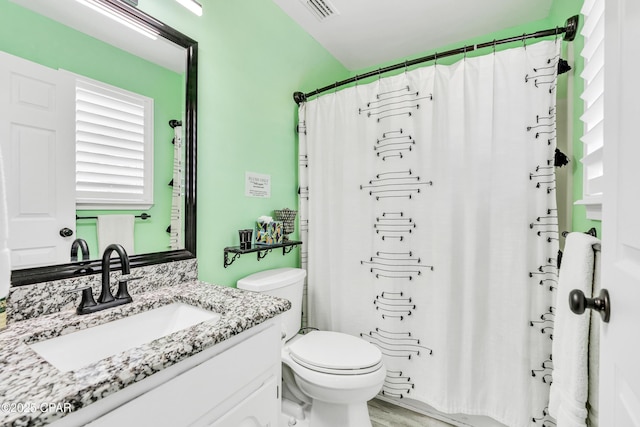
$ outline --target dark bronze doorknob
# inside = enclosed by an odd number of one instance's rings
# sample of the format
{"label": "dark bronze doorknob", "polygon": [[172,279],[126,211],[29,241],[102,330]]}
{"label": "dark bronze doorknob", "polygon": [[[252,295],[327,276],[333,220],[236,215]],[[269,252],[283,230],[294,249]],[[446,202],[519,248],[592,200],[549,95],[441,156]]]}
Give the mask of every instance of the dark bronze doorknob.
{"label": "dark bronze doorknob", "polygon": [[60,230],[59,233],[62,237],[69,237],[73,235],[73,230],[70,229],[66,227]]}
{"label": "dark bronze doorknob", "polygon": [[582,291],[575,289],[569,293],[569,305],[572,312],[576,314],[583,314],[586,309],[591,309],[600,313],[603,322],[608,323],[610,319],[610,300],[608,291],[606,289],[602,289],[598,297],[594,298],[586,298]]}

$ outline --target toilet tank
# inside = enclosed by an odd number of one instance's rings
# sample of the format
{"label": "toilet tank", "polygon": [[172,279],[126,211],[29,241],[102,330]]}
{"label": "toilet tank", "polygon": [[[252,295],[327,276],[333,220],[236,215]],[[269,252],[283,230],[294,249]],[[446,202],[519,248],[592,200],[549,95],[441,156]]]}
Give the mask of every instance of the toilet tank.
{"label": "toilet tank", "polygon": [[302,305],[303,288],[306,271],[298,268],[279,268],[260,272],[250,275],[238,281],[237,286],[239,289],[263,293],[274,296],[286,299],[291,302],[291,309],[282,314],[283,326],[283,331],[286,335],[284,339],[288,340],[296,335],[301,327]]}

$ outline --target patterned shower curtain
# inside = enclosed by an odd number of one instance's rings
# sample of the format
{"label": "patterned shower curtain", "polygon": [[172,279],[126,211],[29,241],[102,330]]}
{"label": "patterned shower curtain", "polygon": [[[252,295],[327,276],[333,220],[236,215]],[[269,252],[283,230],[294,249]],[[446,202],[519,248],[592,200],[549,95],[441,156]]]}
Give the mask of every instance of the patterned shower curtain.
{"label": "patterned shower curtain", "polygon": [[445,412],[489,416],[511,427],[540,426],[545,421],[552,367],[553,298],[557,277],[558,233],[554,175],[556,74],[560,42],[548,41],[473,58],[465,58],[450,66],[433,65],[324,95],[302,105],[299,112],[300,202],[303,267],[308,270],[306,322],[311,326],[357,335],[381,348],[388,373],[381,393],[390,398],[414,398]]}
{"label": "patterned shower curtain", "polygon": [[174,137],[173,141],[174,147],[174,160],[172,180],[172,197],[171,220],[168,230],[170,234],[170,249],[175,250],[184,248],[183,218],[184,202],[184,153],[182,135],[182,127],[181,122],[175,121],[173,128],[174,132]]}

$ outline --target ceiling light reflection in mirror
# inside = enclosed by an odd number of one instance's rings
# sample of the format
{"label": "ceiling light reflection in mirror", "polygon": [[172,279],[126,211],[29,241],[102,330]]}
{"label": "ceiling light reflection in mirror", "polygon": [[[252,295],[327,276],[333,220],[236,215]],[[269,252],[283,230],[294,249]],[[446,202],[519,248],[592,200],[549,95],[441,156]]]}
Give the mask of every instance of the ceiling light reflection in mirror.
{"label": "ceiling light reflection in mirror", "polygon": [[157,40],[157,32],[143,26],[120,13],[116,10],[104,4],[91,0],[75,0],[80,4],[100,13],[101,14],[145,36],[153,40]]}
{"label": "ceiling light reflection in mirror", "polygon": [[[15,3],[85,34],[112,45],[127,52],[178,73],[185,73],[186,55],[185,48],[162,37],[151,38],[140,36],[139,32],[123,25],[104,13],[93,13],[92,9],[82,6],[75,0],[48,0],[44,1],[22,0],[11,0]],[[133,21],[130,17],[126,17],[129,21],[134,22],[141,28],[147,29],[150,33],[158,35],[156,30],[149,26],[144,25],[139,21]],[[102,1],[91,0],[94,4],[99,2],[104,8],[109,3]],[[158,27],[166,27],[161,22],[153,21]],[[77,5],[75,13],[69,13],[70,8]],[[78,8],[88,11],[83,14]]]}
{"label": "ceiling light reflection in mirror", "polygon": [[179,3],[192,12],[198,16],[202,16],[203,11],[202,9],[202,5],[196,1],[194,0],[177,0],[178,4]]}

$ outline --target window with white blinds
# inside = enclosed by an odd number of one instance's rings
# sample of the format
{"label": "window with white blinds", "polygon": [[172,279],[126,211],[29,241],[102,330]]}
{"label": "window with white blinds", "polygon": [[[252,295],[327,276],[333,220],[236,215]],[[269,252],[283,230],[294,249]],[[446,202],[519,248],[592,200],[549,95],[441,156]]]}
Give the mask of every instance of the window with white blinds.
{"label": "window with white blinds", "polygon": [[76,199],[78,207],[84,209],[148,209],[153,203],[153,99],[76,75]]}
{"label": "window with white blinds", "polygon": [[584,90],[581,96],[584,102],[584,114],[580,117],[584,125],[583,141],[583,157],[581,161],[583,165],[583,199],[576,203],[585,205],[587,209],[587,218],[601,220],[601,214],[603,187],[603,168],[602,155],[603,151],[604,83],[604,52],[605,0],[586,0],[581,11],[585,20],[581,33],[584,37],[584,46],[580,55],[584,58],[584,69],[581,75],[584,82]]}

